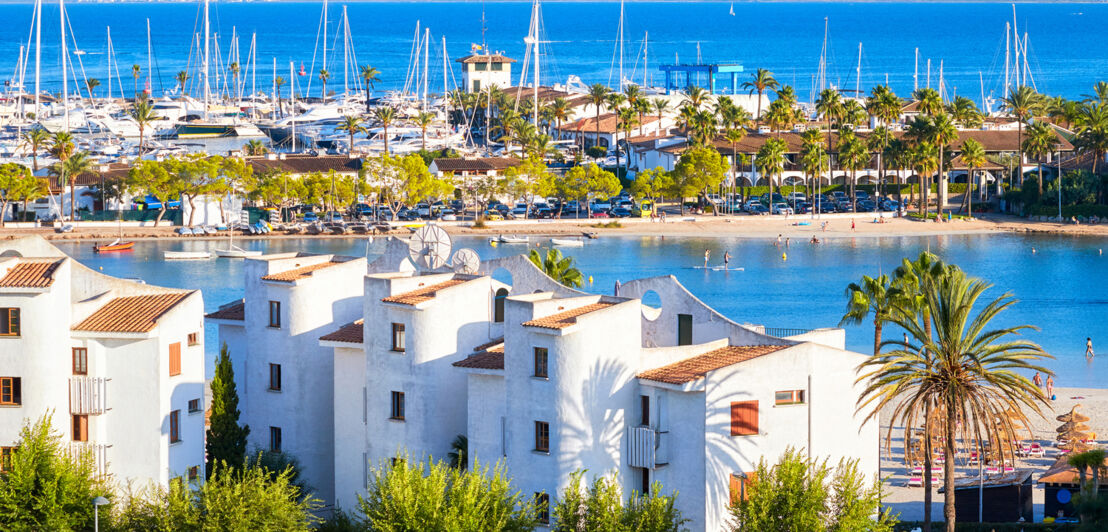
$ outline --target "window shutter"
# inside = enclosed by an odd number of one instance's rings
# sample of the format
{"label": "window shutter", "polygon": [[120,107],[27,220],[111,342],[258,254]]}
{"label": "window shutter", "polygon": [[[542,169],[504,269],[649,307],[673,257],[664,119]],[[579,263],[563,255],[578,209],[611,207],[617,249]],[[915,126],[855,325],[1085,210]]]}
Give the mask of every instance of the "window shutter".
{"label": "window shutter", "polygon": [[181,346],[179,341],[169,345],[169,376],[181,375]]}
{"label": "window shutter", "polygon": [[22,405],[21,394],[21,378],[12,378],[12,389],[13,403],[18,405]]}
{"label": "window shutter", "polygon": [[731,402],[731,436],[748,435],[757,435],[759,432],[758,415],[758,401]]}

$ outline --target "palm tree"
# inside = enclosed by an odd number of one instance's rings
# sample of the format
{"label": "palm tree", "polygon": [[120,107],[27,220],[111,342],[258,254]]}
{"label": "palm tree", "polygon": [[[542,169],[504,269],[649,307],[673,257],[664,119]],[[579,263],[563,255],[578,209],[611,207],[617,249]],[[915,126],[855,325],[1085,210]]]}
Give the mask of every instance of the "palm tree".
{"label": "palm tree", "polygon": [[90,100],[94,99],[94,90],[100,85],[100,81],[95,78],[86,78],[85,82],[89,95]]}
{"label": "palm tree", "polygon": [[135,122],[139,129],[140,135],[139,152],[141,153],[144,146],[144,135],[147,125],[157,119],[157,116],[153,109],[153,106],[146,97],[139,97],[131,109],[129,115]]}
{"label": "palm tree", "polygon": [[971,138],[965,141],[961,147],[962,155],[962,160],[968,170],[968,174],[967,187],[963,202],[966,207],[967,214],[972,217],[972,196],[976,182],[975,175],[975,170],[985,165],[987,161],[985,149],[983,145],[975,139]]}
{"label": "palm tree", "polygon": [[33,163],[33,171],[37,172],[39,168],[37,158],[40,151],[47,147],[50,142],[51,137],[48,131],[40,127],[36,127],[24,132],[22,138],[23,142],[30,147]]}
{"label": "palm tree", "polygon": [[265,155],[269,151],[264,142],[258,139],[252,139],[243,146],[244,153],[249,156],[258,156]]}
{"label": "palm tree", "polygon": [[[801,135],[801,144],[800,162],[805,174],[813,180],[820,180],[822,171],[828,161],[823,139],[819,131],[815,129],[807,129]],[[816,189],[813,185],[812,190]]]}
{"label": "palm tree", "polygon": [[459,434],[451,443],[451,449],[448,453],[447,457],[451,467],[461,470],[466,470],[468,467],[468,440],[467,436],[463,434]]}
{"label": "palm tree", "polygon": [[426,134],[427,128],[434,122],[434,114],[427,112],[419,112],[414,120],[415,124],[421,129],[422,145],[422,151],[426,151]]}
{"label": "palm tree", "polygon": [[278,114],[283,116],[283,111],[281,93],[281,88],[287,81],[281,76],[276,76],[274,79],[274,84],[276,91],[276,96],[278,108]]}
{"label": "palm tree", "polygon": [[176,74],[175,78],[179,86],[180,86],[182,98],[184,97],[186,88],[186,84],[190,77],[187,71],[180,71]]}
{"label": "palm tree", "polygon": [[716,135],[717,131],[717,124],[715,114],[705,110],[695,112],[691,118],[690,124],[691,135],[691,139],[694,144],[701,146],[707,146]]}
{"label": "palm tree", "polygon": [[889,320],[895,308],[895,303],[899,295],[899,290],[891,284],[887,275],[881,275],[876,278],[864,275],[859,283],[852,283],[848,285],[846,292],[848,299],[844,315],[838,326],[848,325],[860,325],[871,313],[873,317],[874,333],[873,355],[878,356],[880,352],[883,325]]}
{"label": "palm tree", "polygon": [[131,68],[133,78],[134,82],[134,91],[136,95],[138,94],[137,83],[140,77],[141,73],[141,66],[137,64],[133,64]]}
{"label": "palm tree", "polygon": [[319,78],[322,84],[321,93],[323,100],[326,100],[328,94],[326,88],[327,82],[331,76],[330,72],[324,68],[319,71]]}
{"label": "palm tree", "polygon": [[660,128],[664,112],[668,110],[669,106],[669,101],[661,98],[656,98],[651,101],[651,106],[657,117]]}
{"label": "palm tree", "polygon": [[[831,140],[832,128],[832,122],[838,121],[842,114],[843,109],[841,97],[840,93],[834,89],[824,89],[820,94],[816,102],[816,110],[825,119],[827,126],[827,144],[829,151],[834,145]],[[829,180],[833,180],[833,172],[829,167]]]}
{"label": "palm tree", "polygon": [[925,141],[916,141],[912,147],[909,157],[912,167],[917,171],[918,182],[920,185],[920,202],[919,211],[921,215],[925,215],[928,211],[930,183],[926,176],[930,176],[939,167],[938,158],[940,157],[938,149],[935,145]]}
{"label": "palm tree", "polygon": [[[341,123],[334,128],[337,130],[347,132],[349,139],[349,144],[348,153],[352,155],[354,152],[354,136],[358,133],[368,133],[368,129],[364,126],[362,117],[352,116],[344,116]],[[386,152],[387,150],[387,128],[386,130]]]}
{"label": "palm tree", "polygon": [[753,94],[756,92],[758,96],[757,109],[755,118],[757,127],[761,124],[762,97],[766,89],[773,89],[778,88],[779,84],[771,72],[765,69],[759,68],[753,74],[753,79],[742,84],[741,88],[748,90],[748,94]]}
{"label": "palm tree", "polygon": [[773,137],[766,140],[759,149],[756,155],[755,163],[758,167],[760,173],[765,176],[769,187],[769,196],[772,201],[774,188],[774,182],[773,177],[780,174],[784,167],[787,145],[783,139]]}
{"label": "palm tree", "polygon": [[838,153],[839,166],[845,170],[849,170],[851,174],[850,185],[850,196],[855,198],[856,179],[857,170],[866,167],[870,158],[870,154],[865,142],[861,139],[850,129],[846,129],[841,132],[838,139],[837,153]]}
{"label": "palm tree", "polygon": [[867,121],[869,116],[865,108],[856,100],[845,100],[843,103],[840,127],[844,126],[848,126],[853,129],[861,125]]}
{"label": "palm tree", "polygon": [[1076,148],[1083,153],[1091,153],[1093,156],[1092,171],[1094,175],[1098,175],[1098,164],[1108,150],[1108,104],[1093,102],[1082,106],[1077,129],[1077,136],[1075,140]]}
{"label": "palm tree", "polygon": [[[635,110],[631,106],[617,109],[618,129],[623,131],[625,135],[624,141],[630,137],[631,131],[638,122]],[[618,136],[615,138],[617,162],[616,167],[618,173],[620,154],[620,147]],[[627,162],[624,176],[629,169],[629,154],[628,152]]]}
{"label": "palm tree", "polygon": [[1017,146],[1018,154],[1017,165],[1020,183],[1022,185],[1024,156],[1023,147],[1023,135],[1024,123],[1028,120],[1039,110],[1042,100],[1041,96],[1032,88],[1025,86],[1019,86],[1011,91],[1009,95],[1003,99],[1002,107],[1016,118],[1018,130],[1017,137]]}
{"label": "palm tree", "polygon": [[537,249],[530,250],[529,258],[532,263],[552,279],[565,286],[575,288],[582,286],[583,282],[583,275],[574,265],[574,259],[570,257],[563,257],[560,249],[552,248],[547,250],[545,257],[541,255]]}
{"label": "palm tree", "polygon": [[[910,341],[891,340],[881,345],[895,348],[868,359],[858,370],[867,372],[857,380],[866,386],[858,403],[858,410],[872,408],[865,421],[873,420],[886,406],[893,407],[886,442],[891,440],[892,426],[900,425],[906,432],[923,424],[926,438],[940,436],[947,459],[944,463],[944,512],[947,532],[955,531],[954,482],[955,440],[975,441],[980,454],[985,438],[999,445],[1009,445],[1016,437],[1015,420],[1027,426],[1025,407],[1040,415],[1047,400],[1042,391],[1021,373],[1035,371],[1050,373],[1037,362],[1050,356],[1034,343],[1018,338],[1021,332],[1034,327],[1026,326],[992,329],[991,321],[1016,302],[1008,293],[977,309],[978,300],[991,285],[952,266],[943,276],[924,286],[918,293],[928,315],[900,303],[889,320],[907,331]],[[939,418],[938,436],[928,416],[931,407]],[[925,320],[933,327],[935,339],[925,331]],[[1014,421],[1009,412],[1018,412]]]}
{"label": "palm tree", "polygon": [[739,161],[737,154],[737,144],[743,140],[748,132],[743,128],[728,128],[724,134],[724,139],[731,145],[732,157],[732,181],[736,180]]}
{"label": "palm tree", "polygon": [[1037,121],[1030,125],[1027,132],[1027,136],[1022,147],[1023,151],[1028,153],[1038,159],[1038,194],[1041,199],[1042,195],[1044,158],[1053,152],[1053,148],[1057,143],[1057,137],[1054,132],[1053,127],[1045,122]]}
{"label": "palm tree", "polygon": [[374,66],[366,65],[361,67],[360,74],[366,84],[365,91],[366,89],[366,112],[370,112],[370,99],[371,89],[374,89],[375,82],[380,81],[380,72]]}
{"label": "palm tree", "polygon": [[238,91],[238,77],[241,71],[241,68],[238,62],[232,62],[227,66],[232,75],[233,86],[232,89],[232,96],[237,99]]}
{"label": "palm tree", "polygon": [[889,144],[894,139],[892,134],[885,126],[881,125],[874,128],[866,139],[865,142],[869,151],[877,154],[878,162],[878,180],[877,182],[879,195],[884,195],[885,176],[884,166],[885,166],[884,154]]}
{"label": "palm tree", "polygon": [[934,116],[944,111],[942,100],[937,90],[928,87],[926,88],[917,89],[913,94],[913,98],[918,102],[918,109],[921,114],[928,116]]}
{"label": "palm tree", "polygon": [[[937,211],[941,215],[946,188],[946,177],[944,167],[944,159],[946,155],[946,147],[952,144],[958,140],[958,132],[950,115],[941,112],[934,115],[927,133],[927,140],[938,147],[938,179],[941,190]],[[930,194],[930,185],[926,190]]]}
{"label": "palm tree", "polygon": [[907,143],[900,139],[894,138],[886,146],[882,154],[882,160],[887,168],[892,168],[896,173],[896,185],[898,206],[903,206],[901,174],[900,171],[911,167],[910,158],[910,148]]}
{"label": "palm tree", "polygon": [[[75,191],[75,182],[80,175],[91,170],[94,166],[94,161],[89,157],[87,152],[73,152],[73,145],[70,140],[70,153],[64,157],[59,156],[61,151],[53,152],[60,162],[51,165],[49,172],[59,178],[59,185],[64,186],[67,181],[70,189],[70,220],[75,220],[77,197]],[[69,135],[66,133],[60,132],[55,135],[55,148],[57,145],[59,135]],[[63,136],[60,142],[64,145],[66,141]]]}
{"label": "palm tree", "polygon": [[596,132],[594,145],[599,146],[600,136],[600,108],[607,102],[607,98],[610,92],[609,88],[602,84],[597,83],[590,86],[588,96],[589,102],[593,104],[595,108]]}
{"label": "palm tree", "polygon": [[563,97],[558,97],[553,100],[548,108],[549,109],[550,117],[555,123],[555,128],[561,135],[561,124],[569,118],[569,102]]}
{"label": "palm tree", "polygon": [[1105,104],[1108,103],[1108,82],[1100,81],[1095,84],[1094,89],[1094,93],[1091,95],[1084,95],[1085,99],[1090,102],[1095,101],[1101,104]]}
{"label": "palm tree", "polygon": [[957,96],[947,107],[947,112],[953,120],[964,128],[969,129],[980,127],[983,120],[981,114],[973,100],[963,96]]}
{"label": "palm tree", "polygon": [[376,108],[374,114],[378,122],[380,122],[383,128],[384,138],[384,146],[386,154],[389,154],[389,135],[388,130],[390,126],[396,118],[396,111],[391,107],[385,106]]}
{"label": "palm tree", "polygon": [[691,85],[685,88],[685,95],[683,101],[683,105],[688,105],[699,111],[701,107],[709,103],[710,97],[708,91],[700,87],[693,85]]}

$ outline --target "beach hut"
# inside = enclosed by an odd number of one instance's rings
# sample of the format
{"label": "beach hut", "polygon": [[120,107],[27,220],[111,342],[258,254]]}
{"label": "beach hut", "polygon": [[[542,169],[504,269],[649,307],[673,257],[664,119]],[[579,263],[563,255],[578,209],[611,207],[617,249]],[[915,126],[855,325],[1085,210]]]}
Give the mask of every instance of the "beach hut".
{"label": "beach hut", "polygon": [[1027,522],[1032,522],[1034,515],[1032,495],[1033,494],[1032,469],[1019,469],[1007,473],[959,478],[954,482],[956,519],[960,522],[975,522],[979,520],[979,508],[981,513],[980,517],[982,521],[991,523],[1016,522],[1022,518]]}
{"label": "beach hut", "polygon": [[[1044,486],[1045,495],[1044,502],[1044,517],[1071,517],[1076,515],[1071,499],[1080,492],[1080,476],[1077,470],[1067,462],[1067,457],[1062,456],[1049,469],[1040,475],[1038,482]],[[1108,475],[1102,475],[1099,480],[1100,488],[1102,492],[1108,484]],[[1108,458],[1104,462],[1108,467]]]}

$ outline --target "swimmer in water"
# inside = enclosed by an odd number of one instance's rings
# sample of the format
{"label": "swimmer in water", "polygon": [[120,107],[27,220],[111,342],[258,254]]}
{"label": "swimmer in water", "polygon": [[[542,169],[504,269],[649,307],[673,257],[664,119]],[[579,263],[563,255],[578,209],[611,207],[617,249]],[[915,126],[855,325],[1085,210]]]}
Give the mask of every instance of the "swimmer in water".
{"label": "swimmer in water", "polygon": [[1092,346],[1091,337],[1087,337],[1085,357],[1088,359],[1090,359],[1095,356],[1094,351]]}
{"label": "swimmer in water", "polygon": [[704,267],[707,268],[710,257],[710,250],[706,249],[704,253]]}

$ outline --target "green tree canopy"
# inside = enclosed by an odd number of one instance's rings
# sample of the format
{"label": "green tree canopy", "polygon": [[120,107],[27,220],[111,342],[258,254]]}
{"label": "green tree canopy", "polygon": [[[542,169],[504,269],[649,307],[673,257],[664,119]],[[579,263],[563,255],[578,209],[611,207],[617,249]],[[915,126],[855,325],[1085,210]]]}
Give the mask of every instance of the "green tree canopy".
{"label": "green tree canopy", "polygon": [[702,191],[712,188],[718,187],[725,177],[729,168],[727,162],[716,149],[707,147],[697,147],[689,150],[682,154],[671,175],[673,181],[671,191],[679,200],[696,195]]}
{"label": "green tree canopy", "polygon": [[614,475],[596,477],[588,487],[583,484],[584,472],[579,471],[573,474],[568,485],[558,498],[557,504],[551,512],[554,532],[604,531],[673,532],[685,531],[684,525],[687,521],[676,507],[677,493],[668,495],[662,494],[662,484],[654,483],[648,494],[632,492],[625,505],[618,480]]}
{"label": "green tree canopy", "polygon": [[210,422],[207,430],[205,446],[207,457],[207,475],[211,478],[217,468],[226,467],[233,469],[242,468],[246,458],[247,437],[250,431],[249,426],[240,426],[238,422],[240,414],[238,407],[238,398],[233,369],[228,348],[224,343],[216,362],[215,375],[211,383],[212,396]]}

